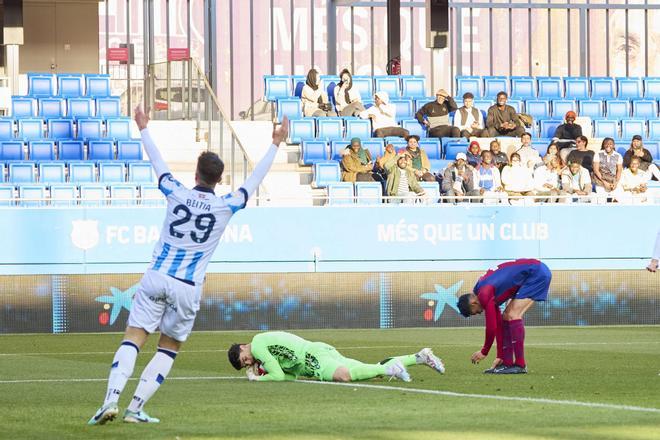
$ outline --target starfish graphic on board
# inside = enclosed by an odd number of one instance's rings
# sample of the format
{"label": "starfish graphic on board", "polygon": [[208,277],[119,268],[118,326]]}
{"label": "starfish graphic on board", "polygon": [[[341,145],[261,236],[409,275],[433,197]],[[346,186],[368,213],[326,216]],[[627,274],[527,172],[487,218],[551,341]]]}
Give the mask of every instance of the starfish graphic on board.
{"label": "starfish graphic on board", "polygon": [[434,285],[436,292],[424,293],[420,295],[421,298],[435,302],[434,321],[438,320],[445,309],[445,305],[447,305],[458,313],[460,313],[456,304],[457,300],[456,294],[460,289],[464,281],[462,280],[447,288],[441,285],[437,284]]}
{"label": "starfish graphic on board", "polygon": [[130,312],[133,297],[139,284],[136,284],[123,291],[114,287],[110,287],[110,290],[113,296],[106,295],[95,298],[95,301],[113,305],[112,306],[109,323],[112,326],[123,308]]}

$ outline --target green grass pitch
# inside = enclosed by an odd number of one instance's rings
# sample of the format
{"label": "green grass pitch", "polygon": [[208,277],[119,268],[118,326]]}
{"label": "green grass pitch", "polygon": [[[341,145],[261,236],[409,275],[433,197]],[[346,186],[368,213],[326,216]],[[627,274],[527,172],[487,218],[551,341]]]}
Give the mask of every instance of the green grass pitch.
{"label": "green grass pitch", "polygon": [[[170,376],[145,408],[162,422],[158,425],[130,425],[117,420],[104,426],[86,426],[86,422],[102,403],[109,366],[121,338],[120,334],[0,335],[0,439],[8,439],[260,439],[514,439],[660,439],[660,327],[527,328],[526,348],[530,374],[514,376],[495,376],[481,374],[490,362],[475,366],[469,362],[470,354],[479,348],[484,334],[482,329],[321,330],[295,332],[305,338],[334,344],[345,355],[373,363],[391,355],[407,354],[429,345],[446,363],[447,373],[441,376],[426,366],[410,366],[411,384],[380,379],[342,386],[308,383],[250,383],[226,361],[226,349],[230,343],[249,341],[255,332],[214,332],[194,333],[178,357]],[[155,338],[140,353],[134,377],[138,377],[154,350]],[[137,381],[130,381],[119,404],[122,411],[131,397]],[[529,398],[506,401],[495,397]]]}

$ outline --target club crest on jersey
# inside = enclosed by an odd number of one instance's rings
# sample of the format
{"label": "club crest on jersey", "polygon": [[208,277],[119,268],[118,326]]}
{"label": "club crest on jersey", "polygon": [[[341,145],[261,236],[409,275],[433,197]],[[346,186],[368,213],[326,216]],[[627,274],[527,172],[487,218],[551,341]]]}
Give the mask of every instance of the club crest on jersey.
{"label": "club crest on jersey", "polygon": [[98,228],[98,220],[72,220],[72,230],[70,235],[73,245],[82,250],[88,250],[98,245],[100,236]]}

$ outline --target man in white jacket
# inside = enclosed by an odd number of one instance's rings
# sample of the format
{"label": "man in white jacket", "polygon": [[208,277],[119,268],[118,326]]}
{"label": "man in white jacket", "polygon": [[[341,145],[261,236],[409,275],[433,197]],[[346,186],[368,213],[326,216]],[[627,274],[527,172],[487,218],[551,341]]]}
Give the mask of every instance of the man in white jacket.
{"label": "man in white jacket", "polygon": [[381,138],[392,136],[407,137],[410,132],[398,126],[396,120],[396,106],[389,104],[389,96],[387,92],[379,91],[374,96],[374,105],[360,113],[359,117],[363,119],[371,119],[374,136]]}

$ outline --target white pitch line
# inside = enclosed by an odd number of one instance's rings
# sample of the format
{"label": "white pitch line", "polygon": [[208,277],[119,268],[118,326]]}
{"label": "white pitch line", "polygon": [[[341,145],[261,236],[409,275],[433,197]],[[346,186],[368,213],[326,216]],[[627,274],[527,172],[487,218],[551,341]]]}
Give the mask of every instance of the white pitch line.
{"label": "white pitch line", "polygon": [[[660,341],[622,341],[618,342],[559,342],[537,343],[526,343],[525,345],[529,347],[560,346],[584,346],[605,345],[609,346],[614,345],[655,345],[660,344]],[[88,352],[28,352],[0,353],[0,357],[7,356],[37,356],[60,355],[99,355],[114,354],[115,351],[93,351]],[[372,346],[359,346],[337,347],[337,350],[376,349],[413,348],[419,349],[421,345],[394,345]],[[227,349],[205,349],[201,350],[183,350],[179,353],[204,353],[227,352]],[[433,347],[465,347],[475,344],[441,344],[435,343],[430,345]],[[156,351],[144,350],[143,353],[152,353]]]}
{"label": "white pitch line", "polygon": [[[33,379],[11,380],[0,380],[0,384],[11,384],[34,383],[69,383],[92,382],[106,382],[108,378],[70,378],[68,379]],[[167,380],[235,380],[241,380],[248,379],[245,377],[229,376],[189,376],[191,377],[182,376],[180,377],[168,377]],[[130,378],[131,381],[138,380],[138,378]]]}
{"label": "white pitch line", "polygon": [[619,410],[641,412],[660,413],[660,409],[656,408],[643,407],[592,402],[585,402],[570,400],[559,400],[539,398],[491,395],[483,394],[473,394],[436,390],[399,387],[394,386],[359,383],[321,382],[320,381],[298,380],[296,382],[321,385],[332,385],[357,388],[362,388],[422,394],[437,395],[452,397],[514,401],[533,403],[573,406]]}

